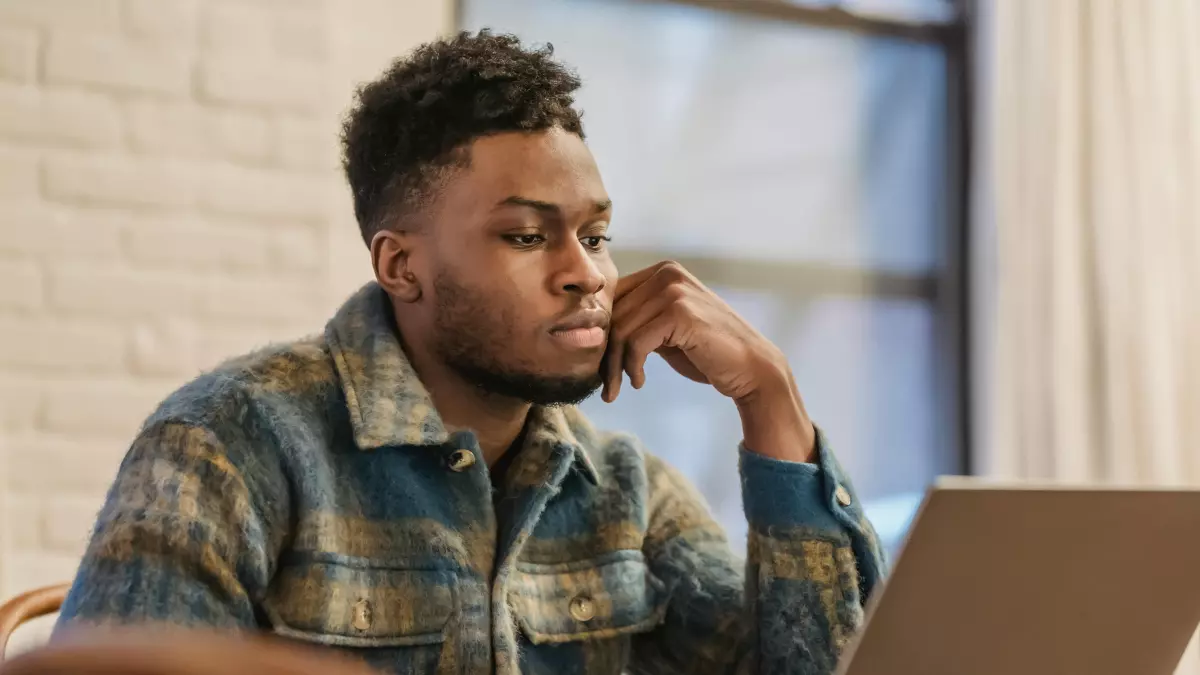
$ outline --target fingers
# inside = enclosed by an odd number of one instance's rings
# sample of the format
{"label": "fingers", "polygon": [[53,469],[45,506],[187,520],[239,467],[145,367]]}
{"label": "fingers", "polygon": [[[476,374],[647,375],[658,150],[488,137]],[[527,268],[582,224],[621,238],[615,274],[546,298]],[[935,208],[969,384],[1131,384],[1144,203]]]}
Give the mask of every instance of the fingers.
{"label": "fingers", "polygon": [[[603,386],[602,397],[607,403],[615,400],[621,388],[624,373],[629,373],[633,388],[641,388],[645,382],[644,365],[649,353],[662,346],[661,342],[650,347],[638,357],[629,351],[630,339],[644,331],[649,335],[657,335],[663,331],[668,338],[674,331],[657,324],[650,330],[649,324],[672,307],[682,302],[694,286],[695,279],[678,263],[667,260],[619,279],[614,294],[611,329],[608,338],[608,344],[601,370]],[[653,341],[650,337],[639,338],[639,351],[646,341]]]}
{"label": "fingers", "polygon": [[614,302],[641,285],[656,274],[664,263],[659,263],[619,278],[614,293]]}
{"label": "fingers", "polygon": [[[639,363],[636,377],[627,360],[628,346],[631,340],[640,335],[657,317],[670,314],[669,310],[678,301],[676,290],[658,294],[639,304],[631,302],[635,299],[629,298],[620,319],[614,312],[614,320],[609,335],[606,353],[602,368],[602,379],[605,386],[601,397],[608,403],[616,398],[622,385],[623,373],[629,373],[633,387],[640,388],[644,383],[644,355]],[[650,351],[659,346],[655,345]]]}
{"label": "fingers", "polygon": [[614,302],[653,280],[663,286],[682,281],[697,281],[680,264],[673,261],[664,261],[618,279],[617,285],[614,291]]}
{"label": "fingers", "polygon": [[660,306],[663,300],[678,299],[682,297],[683,288],[673,285],[665,285],[648,279],[645,283],[630,291],[619,301],[615,302],[612,309],[611,322],[613,326],[619,328],[625,326],[636,328],[639,324],[638,320],[639,316],[644,320],[649,318],[646,312],[647,306]]}
{"label": "fingers", "polygon": [[640,389],[645,383],[644,369],[646,361],[650,354],[665,345],[671,344],[678,324],[669,313],[659,313],[626,341],[623,358],[623,369],[629,374],[631,385],[636,389]]}

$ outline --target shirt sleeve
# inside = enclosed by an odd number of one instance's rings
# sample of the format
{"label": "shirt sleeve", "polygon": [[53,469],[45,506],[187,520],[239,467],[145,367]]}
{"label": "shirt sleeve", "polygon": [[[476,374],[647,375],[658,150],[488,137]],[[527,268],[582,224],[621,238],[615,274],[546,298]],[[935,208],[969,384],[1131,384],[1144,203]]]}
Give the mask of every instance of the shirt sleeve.
{"label": "shirt sleeve", "polygon": [[663,623],[652,632],[635,637],[632,672],[656,675],[681,672],[708,674],[728,673],[824,675],[834,672],[843,647],[862,624],[864,603],[885,572],[886,562],[873,529],[863,513],[851,485],[834,458],[822,433],[818,431],[818,460],[814,465],[779,461],[740,448],[740,468],[744,507],[749,526],[745,563],[735,558],[719,525],[711,517],[701,495],[676,470],[656,458],[647,456],[650,514],[644,553],[652,573],[672,590]]}
{"label": "shirt sleeve", "polygon": [[57,636],[78,626],[153,623],[228,629],[251,628],[256,625],[254,607],[268,588],[288,520],[288,492],[281,468],[247,443],[223,442],[202,426],[163,421],[144,430],[132,445],[107,496],[73,584],[64,603],[55,632]]}

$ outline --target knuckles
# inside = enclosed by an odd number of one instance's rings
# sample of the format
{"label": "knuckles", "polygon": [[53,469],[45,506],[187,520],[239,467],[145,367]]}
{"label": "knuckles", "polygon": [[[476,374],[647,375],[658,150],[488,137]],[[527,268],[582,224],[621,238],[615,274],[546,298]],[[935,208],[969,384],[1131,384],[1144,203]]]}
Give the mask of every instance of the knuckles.
{"label": "knuckles", "polygon": [[[647,301],[657,304],[660,312],[684,323],[689,324],[706,319],[712,304],[707,297],[710,292],[678,262],[671,260],[658,263],[654,273],[646,283],[652,284],[653,292]],[[614,322],[610,329],[609,338],[610,343],[623,343],[631,338],[633,327]]]}
{"label": "knuckles", "polygon": [[664,286],[671,286],[684,283],[689,283],[694,281],[694,277],[679,263],[672,260],[660,262],[656,271],[653,276]]}
{"label": "knuckles", "polygon": [[681,283],[672,283],[661,291],[661,295],[669,302],[674,305],[682,302],[689,296],[688,287]]}

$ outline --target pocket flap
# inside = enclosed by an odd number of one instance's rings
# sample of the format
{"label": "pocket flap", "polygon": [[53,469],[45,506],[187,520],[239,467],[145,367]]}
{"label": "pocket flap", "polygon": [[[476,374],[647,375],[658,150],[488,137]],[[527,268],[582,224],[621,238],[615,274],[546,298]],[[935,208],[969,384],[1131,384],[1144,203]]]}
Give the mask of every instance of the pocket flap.
{"label": "pocket flap", "polygon": [[523,631],[532,643],[539,644],[603,638],[648,631],[662,622],[669,594],[661,581],[651,573],[640,551],[624,551],[588,561],[559,564],[540,564],[520,563],[514,572],[510,596]]}
{"label": "pocket flap", "polygon": [[276,632],[284,636],[322,644],[358,647],[384,647],[443,643],[445,628],[454,610],[454,573],[446,570],[396,569],[330,562],[308,562],[282,568],[272,586],[271,599],[264,604]]}

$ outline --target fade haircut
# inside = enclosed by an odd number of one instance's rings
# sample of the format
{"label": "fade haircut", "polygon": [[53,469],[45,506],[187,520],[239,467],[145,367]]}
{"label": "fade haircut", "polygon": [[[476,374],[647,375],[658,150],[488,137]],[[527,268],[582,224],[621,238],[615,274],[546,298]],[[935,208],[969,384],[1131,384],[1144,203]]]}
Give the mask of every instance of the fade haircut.
{"label": "fade haircut", "polygon": [[486,29],[474,34],[465,32],[423,45],[394,63],[380,78],[361,87],[342,128],[343,167],[352,192],[355,214],[364,241],[369,245],[375,233],[419,211],[429,203],[451,171],[469,163],[468,145],[476,139],[504,132],[533,132],[558,127],[584,138],[580,113],[574,109],[574,94],[581,80],[564,65],[552,59],[553,47],[525,48],[514,35],[494,35]]}

